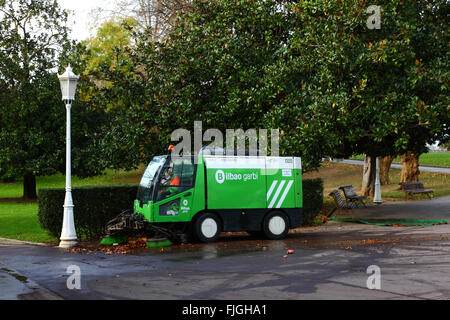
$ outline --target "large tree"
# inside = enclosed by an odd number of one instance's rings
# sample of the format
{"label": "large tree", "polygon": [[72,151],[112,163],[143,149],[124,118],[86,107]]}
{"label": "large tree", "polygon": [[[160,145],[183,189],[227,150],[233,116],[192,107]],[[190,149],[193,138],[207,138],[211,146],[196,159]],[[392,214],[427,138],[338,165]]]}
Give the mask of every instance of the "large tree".
{"label": "large tree", "polygon": [[99,147],[97,152],[103,154],[104,164],[111,168],[133,169],[143,162],[148,162],[160,149],[159,136],[156,126],[159,115],[157,106],[148,102],[151,95],[151,83],[145,75],[144,68],[140,62],[142,54],[136,44],[137,39],[136,30],[138,29],[136,20],[129,18],[121,19],[117,18],[103,22],[97,30],[96,34],[81,44],[84,48],[78,51],[80,60],[84,65],[80,82],[82,86],[79,91],[80,100],[89,105],[91,109],[101,112],[107,119],[106,123],[100,133],[95,136],[95,140]]}
{"label": "large tree", "polygon": [[409,151],[422,153],[426,142],[431,142],[443,136],[448,129],[449,118],[448,95],[448,25],[445,19],[449,4],[445,1],[381,1],[381,29],[369,29],[367,22],[372,12],[367,13],[367,4],[363,1],[323,1],[299,1],[292,9],[296,14],[297,27],[294,33],[289,55],[293,61],[285,65],[285,72],[279,74],[280,83],[295,83],[289,78],[298,79],[298,90],[291,92],[269,117],[276,120],[280,125],[292,123],[286,136],[292,149],[306,149],[305,143],[322,143],[317,139],[309,141],[309,137],[327,137],[323,144],[329,148],[320,151],[344,157],[353,154],[365,153],[371,165],[367,173],[367,188],[362,188],[365,194],[373,193],[373,173],[375,157],[401,154]]}
{"label": "large tree", "polygon": [[[284,12],[279,12],[276,6],[284,1],[273,1],[262,2],[197,2],[195,11],[182,17],[168,38],[157,42],[153,41],[151,30],[133,33],[134,44],[116,49],[114,55],[122,65],[133,66],[128,70],[112,67],[107,63],[102,64],[98,74],[91,76],[111,85],[94,88],[92,98],[103,100],[102,105],[111,107],[116,117],[113,128],[117,132],[107,136],[105,147],[123,147],[122,152],[129,155],[126,159],[136,161],[150,158],[155,152],[163,152],[169,143],[172,131],[178,128],[193,129],[194,120],[202,120],[204,128],[217,128],[225,132],[225,128],[261,128],[263,116],[272,103],[269,98],[272,93],[264,88],[265,68],[279,59],[281,54],[280,48],[286,45],[289,29],[289,23]],[[129,165],[124,157],[117,156],[118,160],[122,159],[125,166]],[[120,155],[121,149],[111,154]]]}
{"label": "large tree", "polygon": [[[57,85],[49,72],[56,64],[57,55],[56,51],[61,44],[67,42],[67,28],[63,25],[67,17],[67,13],[59,8],[56,1],[8,0],[1,0],[0,5],[0,78],[4,89],[2,94],[0,143],[2,151],[0,158],[0,171],[5,174],[24,177],[24,198],[36,198],[36,187],[35,176],[52,172],[57,165],[61,150],[54,150],[53,143],[60,142],[59,126],[57,119],[61,117],[56,108],[61,108],[59,101],[55,100]],[[52,140],[52,144],[47,143]]]}
{"label": "large tree", "polygon": [[[0,176],[13,177],[23,177],[24,199],[36,199],[36,176],[53,174],[59,171],[64,173],[65,133],[65,113],[56,72],[59,65],[60,53],[70,50],[71,44],[67,37],[68,30],[66,26],[67,12],[59,7],[57,1],[47,0],[0,0],[0,150]],[[74,104],[73,111],[73,164],[74,172],[84,176],[96,173],[100,170],[94,164],[94,158],[86,157],[89,148],[94,149],[87,134],[92,128],[93,115],[88,115]]]}
{"label": "large tree", "polygon": [[119,55],[128,52],[135,70],[129,75],[103,68],[105,75],[111,83],[110,95],[102,95],[113,104],[124,101],[123,118],[134,116],[130,130],[137,133],[147,128],[158,134],[160,139],[149,140],[155,145],[168,139],[172,130],[179,128],[192,129],[194,120],[202,120],[205,128],[280,128],[281,153],[302,155],[304,170],[316,169],[324,156],[341,157],[362,153],[369,155],[372,168],[376,156],[385,156],[420,150],[425,144],[442,136],[448,128],[448,35],[444,12],[448,6],[444,0],[425,2],[421,1],[404,3],[396,0],[381,1],[381,29],[368,29],[367,22],[369,15],[365,1],[289,1],[285,0],[245,1],[195,1],[193,12],[183,16],[167,38],[159,42],[153,42],[150,31],[136,34],[137,46],[122,50]]}

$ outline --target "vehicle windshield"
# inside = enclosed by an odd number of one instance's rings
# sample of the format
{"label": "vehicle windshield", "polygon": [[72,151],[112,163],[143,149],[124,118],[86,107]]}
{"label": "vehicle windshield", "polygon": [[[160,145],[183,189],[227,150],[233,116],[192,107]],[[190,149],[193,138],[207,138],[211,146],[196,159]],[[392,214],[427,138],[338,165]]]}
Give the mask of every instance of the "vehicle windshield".
{"label": "vehicle windshield", "polygon": [[160,168],[164,165],[167,157],[166,155],[162,156],[158,156],[154,157],[147,167],[141,179],[138,189],[137,195],[137,199],[139,200],[141,205],[151,200],[154,186],[154,181]]}

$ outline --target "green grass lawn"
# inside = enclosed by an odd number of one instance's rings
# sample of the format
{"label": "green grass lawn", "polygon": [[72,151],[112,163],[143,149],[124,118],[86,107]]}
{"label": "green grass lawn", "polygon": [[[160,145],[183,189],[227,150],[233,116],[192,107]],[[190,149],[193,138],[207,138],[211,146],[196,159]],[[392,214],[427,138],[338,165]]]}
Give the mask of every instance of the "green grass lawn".
{"label": "green grass lawn", "polygon": [[[419,165],[429,166],[446,167],[450,167],[450,152],[428,152],[430,153],[425,153],[420,156],[419,159]],[[355,159],[362,160],[364,159],[364,155],[359,155],[351,157],[351,159]],[[396,157],[393,161],[393,163],[397,163],[401,164],[401,159],[400,157]]]}
{"label": "green grass lawn", "polygon": [[57,239],[56,239],[40,228],[37,215],[38,209],[38,203],[0,203],[0,237],[35,242],[57,242]]}

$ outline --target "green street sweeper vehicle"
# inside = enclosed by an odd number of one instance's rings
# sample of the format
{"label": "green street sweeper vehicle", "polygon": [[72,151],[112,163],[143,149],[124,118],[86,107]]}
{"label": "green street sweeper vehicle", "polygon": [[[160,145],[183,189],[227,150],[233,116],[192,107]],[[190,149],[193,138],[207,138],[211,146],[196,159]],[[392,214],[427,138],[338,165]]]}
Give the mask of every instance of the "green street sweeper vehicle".
{"label": "green street sweeper vehicle", "polygon": [[270,239],[283,239],[290,229],[298,227],[302,220],[302,188],[301,159],[297,157],[282,157],[237,155],[236,150],[232,155],[228,155],[226,150],[217,148],[202,148],[198,155],[173,157],[169,154],[154,157],[146,169],[139,184],[137,195],[132,211],[124,212],[107,224],[107,233],[110,237],[126,233],[139,231],[153,234],[157,238],[165,237],[173,241],[188,241],[191,236],[202,242],[212,242],[218,239],[221,232],[246,231],[250,233],[261,234]]}

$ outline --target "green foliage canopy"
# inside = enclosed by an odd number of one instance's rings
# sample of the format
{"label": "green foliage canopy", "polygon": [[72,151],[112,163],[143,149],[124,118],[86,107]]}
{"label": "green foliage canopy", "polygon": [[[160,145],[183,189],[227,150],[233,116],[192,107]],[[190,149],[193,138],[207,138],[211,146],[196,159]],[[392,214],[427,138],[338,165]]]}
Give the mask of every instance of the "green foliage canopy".
{"label": "green foliage canopy", "polygon": [[306,171],[318,167],[323,156],[341,157],[362,153],[377,156],[423,150],[425,143],[445,138],[449,124],[448,77],[449,66],[447,13],[449,5],[446,1],[412,1],[386,0],[378,3],[381,9],[381,29],[369,29],[366,22],[370,15],[365,1],[322,0],[316,1],[292,1],[282,0],[244,1],[195,1],[192,13],[182,15],[168,38],[162,42],[151,42],[149,32],[132,32],[137,44],[115,50],[119,65],[133,66],[126,71],[109,68],[107,62],[102,65],[103,76],[111,85],[102,90],[103,105],[123,106],[118,114],[116,128],[121,128],[128,134],[122,135],[109,136],[116,146],[125,145],[122,154],[140,154],[130,162],[146,158],[168,146],[171,132],[178,128],[192,129],[194,120],[202,120],[204,128],[244,128],[279,128],[281,132],[281,154],[301,155]]}

